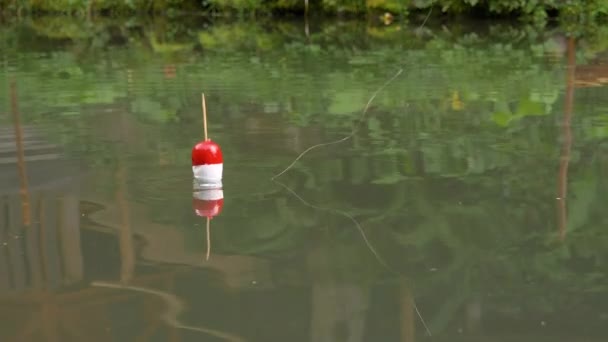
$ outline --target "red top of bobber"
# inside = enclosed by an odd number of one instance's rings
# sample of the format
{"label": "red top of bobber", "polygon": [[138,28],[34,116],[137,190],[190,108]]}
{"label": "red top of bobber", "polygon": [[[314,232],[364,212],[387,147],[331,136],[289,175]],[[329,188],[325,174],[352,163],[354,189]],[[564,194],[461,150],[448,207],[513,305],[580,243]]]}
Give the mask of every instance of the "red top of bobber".
{"label": "red top of bobber", "polygon": [[193,193],[193,207],[196,214],[198,216],[211,218],[219,215],[223,208],[223,190],[204,190]]}
{"label": "red top of bobber", "polygon": [[209,139],[200,142],[196,144],[193,148],[192,153],[192,166],[215,164],[223,164],[223,158],[221,150],[219,145],[211,140]]}

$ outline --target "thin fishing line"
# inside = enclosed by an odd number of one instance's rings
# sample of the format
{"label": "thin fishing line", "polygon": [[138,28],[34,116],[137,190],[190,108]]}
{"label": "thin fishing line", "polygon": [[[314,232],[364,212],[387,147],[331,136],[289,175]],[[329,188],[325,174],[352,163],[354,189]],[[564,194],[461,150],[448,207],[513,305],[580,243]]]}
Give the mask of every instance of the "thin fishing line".
{"label": "thin fishing line", "polygon": [[404,71],[401,67],[396,73],[379,88],[375,91],[367,102],[365,107],[360,116],[358,122],[355,127],[350,134],[340,139],[333,141],[322,143],[316,144],[308,148],[297,156],[293,162],[282,171],[271,178],[271,180],[274,180],[292,168],[304,155],[313,150],[320,147],[327,146],[344,142],[351,138],[355,135],[364,119],[371,104],[380,92],[394,80]]}
{"label": "thin fishing line", "polygon": [[[301,202],[305,205],[314,209],[331,212],[345,217],[354,223],[368,249],[370,250],[378,262],[390,272],[401,277],[406,277],[391,266],[384,260],[373,246],[367,236],[360,223],[351,215],[344,211],[332,208],[326,208],[315,205],[307,201],[293,190],[286,185],[278,181],[274,180],[273,181],[284,188]],[[418,316],[428,335],[432,336],[431,332],[426,323],[416,303],[414,298],[412,298],[412,304]]]}
{"label": "thin fishing line", "polygon": [[432,12],[433,8],[434,7],[431,7],[426,17],[423,22],[418,29],[421,30],[419,29],[423,28],[430,16]]}
{"label": "thin fishing line", "polygon": [[[393,268],[383,259],[372,245],[360,224],[354,217],[347,213],[337,209],[320,207],[310,203],[303,198],[293,190],[281,182],[275,180],[289,170],[307,153],[314,149],[325,146],[341,143],[348,140],[355,135],[364,119],[371,104],[378,94],[404,71],[401,67],[394,75],[372,94],[360,116],[359,121],[351,133],[347,136],[338,140],[314,145],[308,148],[295,158],[293,162],[282,171],[270,179],[284,188],[305,205],[314,209],[332,212],[344,216],[354,223],[357,229],[362,237],[365,244],[372,253],[378,262],[391,272],[399,276],[403,277],[405,276]],[[420,320],[428,335],[433,336],[425,321],[416,303],[414,298],[412,298],[412,303],[416,313]],[[433,7],[431,7],[423,22],[418,29],[423,28],[432,13]]]}
{"label": "thin fishing line", "polygon": [[[403,72],[403,70],[401,67],[396,73],[379,88],[375,91],[368,101],[364,109],[361,114],[358,122],[352,132],[348,135],[340,139],[333,141],[318,144],[311,146],[297,156],[292,163],[279,173],[273,176],[270,180],[274,180],[291,169],[304,155],[313,150],[320,147],[327,146],[344,142],[351,138],[355,135],[364,119],[371,104],[379,93]],[[433,10],[433,6],[431,6],[425,18],[422,23],[418,28],[419,30],[423,28],[431,15]]]}
{"label": "thin fishing line", "polygon": [[349,214],[343,211],[337,209],[329,208],[325,208],[314,205],[310,203],[304,199],[293,190],[281,182],[275,181],[276,183],[284,188],[293,195],[304,204],[314,209],[332,212],[343,216],[347,218],[354,223],[361,235],[365,243],[369,249],[375,256],[381,264],[388,268],[390,268],[379,255],[368,239],[364,231],[361,226],[355,218]]}

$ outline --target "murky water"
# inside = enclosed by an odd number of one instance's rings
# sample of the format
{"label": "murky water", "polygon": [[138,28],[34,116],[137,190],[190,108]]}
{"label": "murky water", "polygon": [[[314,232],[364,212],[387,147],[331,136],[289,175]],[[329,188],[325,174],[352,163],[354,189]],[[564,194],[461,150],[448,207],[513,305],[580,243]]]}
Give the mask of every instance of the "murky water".
{"label": "murky water", "polygon": [[[61,18],[41,18],[6,24],[0,30],[0,242],[0,335],[2,341],[558,341],[603,341],[608,335],[606,174],[608,165],[608,88],[603,86],[608,74],[602,37],[570,40],[559,29],[536,31],[530,28],[491,24],[428,26],[350,22],[281,22],[209,23],[186,19],[171,23],[147,19],[83,22]],[[223,207],[209,222],[195,213],[210,206],[193,199],[190,149],[203,135],[200,94],[206,93],[210,137],[221,145],[224,153]],[[344,142],[312,150],[276,180],[270,180],[310,146],[346,137],[356,129],[356,134]],[[403,72],[376,95],[364,117],[361,113],[374,93],[401,68]]]}

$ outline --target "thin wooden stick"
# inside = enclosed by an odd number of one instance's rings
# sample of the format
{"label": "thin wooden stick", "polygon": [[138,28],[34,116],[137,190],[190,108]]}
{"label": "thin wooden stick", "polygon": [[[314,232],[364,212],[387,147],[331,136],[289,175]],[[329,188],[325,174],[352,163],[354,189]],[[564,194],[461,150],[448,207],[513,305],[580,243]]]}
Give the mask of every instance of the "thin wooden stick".
{"label": "thin wooden stick", "polygon": [[206,222],[206,231],[207,245],[206,260],[209,260],[211,248],[210,229],[210,219],[211,218],[207,217]]}
{"label": "thin wooden stick", "polygon": [[202,95],[202,103],[203,117],[204,133],[204,137],[205,141],[210,140],[208,139],[207,120],[207,116],[206,105],[205,96],[203,92]]}

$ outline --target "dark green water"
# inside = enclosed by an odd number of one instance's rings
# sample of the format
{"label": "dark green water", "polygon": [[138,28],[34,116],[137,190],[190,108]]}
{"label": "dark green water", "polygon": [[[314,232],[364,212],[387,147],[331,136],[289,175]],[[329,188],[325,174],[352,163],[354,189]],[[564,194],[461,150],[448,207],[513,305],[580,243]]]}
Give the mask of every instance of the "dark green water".
{"label": "dark green water", "polygon": [[[41,18],[0,26],[0,338],[1,341],[602,341],[608,336],[608,215],[605,211],[608,163],[608,61],[602,36],[570,41],[559,29],[537,31],[531,28],[487,23],[417,26],[397,23],[386,26],[361,22],[282,22],[210,23],[188,19],[171,23],[152,19],[82,22],[62,18]],[[206,222],[193,211],[190,149],[202,137],[201,92],[206,92],[211,138],[222,146],[224,157],[224,201],[222,213],[210,222],[211,257],[207,261]],[[274,182],[270,180],[309,146],[346,137],[357,127],[357,133],[347,141],[311,151]],[[402,67],[403,72],[375,97],[362,121],[361,114],[370,97]],[[10,111],[12,80],[18,113]],[[19,163],[19,146],[23,146],[24,161]],[[417,310],[433,335],[429,337]],[[19,140],[14,127],[23,131]]]}

